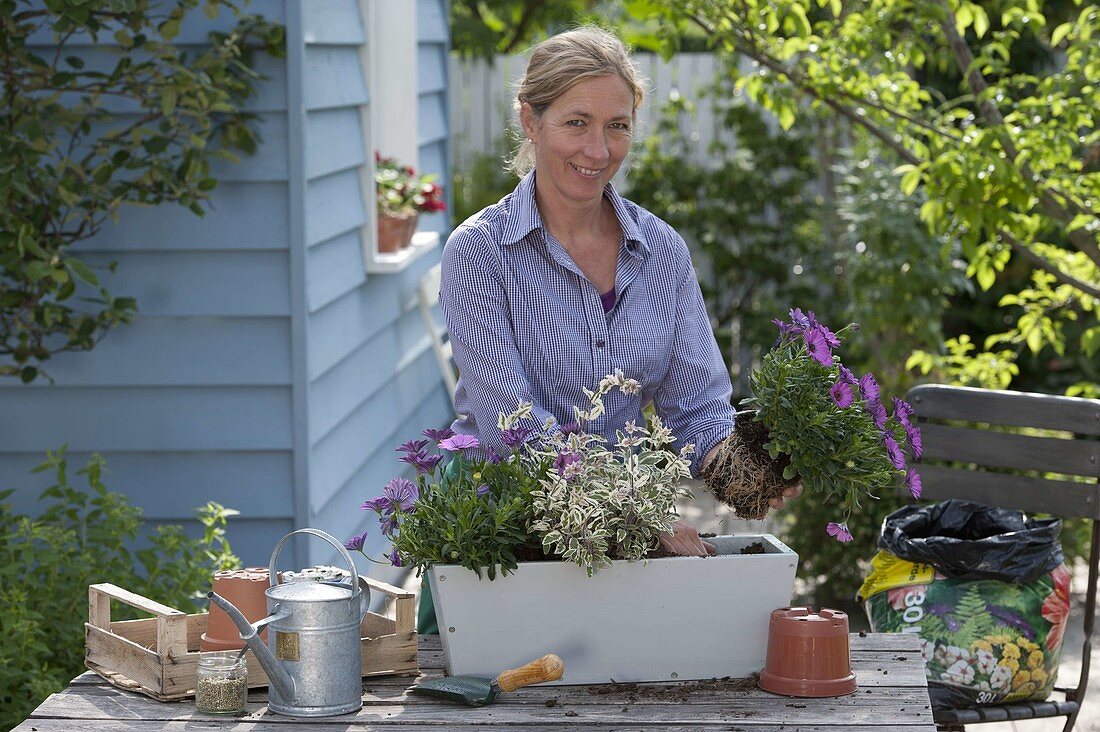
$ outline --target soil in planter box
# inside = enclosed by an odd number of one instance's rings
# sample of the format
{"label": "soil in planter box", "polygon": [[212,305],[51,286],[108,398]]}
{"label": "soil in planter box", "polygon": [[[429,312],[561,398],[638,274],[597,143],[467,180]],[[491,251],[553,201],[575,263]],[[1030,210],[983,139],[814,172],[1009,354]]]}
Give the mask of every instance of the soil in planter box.
{"label": "soil in planter box", "polygon": [[715,496],[733,508],[736,515],[741,518],[755,520],[763,519],[768,513],[770,499],[781,497],[784,490],[798,482],[797,478],[789,480],[783,478],[782,472],[790,463],[789,456],[782,454],[773,462],[764,446],[769,440],[769,433],[763,424],[746,415],[737,420],[733,434],[723,443],[702,475],[708,487]]}

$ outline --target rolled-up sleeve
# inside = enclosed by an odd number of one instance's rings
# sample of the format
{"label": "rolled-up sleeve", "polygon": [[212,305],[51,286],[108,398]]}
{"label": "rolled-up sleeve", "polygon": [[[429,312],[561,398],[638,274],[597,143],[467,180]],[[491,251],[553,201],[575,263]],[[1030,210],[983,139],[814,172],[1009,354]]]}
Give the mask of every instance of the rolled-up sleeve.
{"label": "rolled-up sleeve", "polygon": [[695,447],[691,468],[692,474],[697,476],[701,470],[703,459],[711,448],[732,433],[736,413],[730,402],[732,390],[729,374],[714,337],[698,282],[685,249],[684,269],[677,290],[675,330],[668,371],[654,395],[654,405],[658,414],[677,438],[677,444],[694,443]]}
{"label": "rolled-up sleeve", "polygon": [[457,421],[456,428],[478,436],[481,441],[499,452],[505,449],[497,426],[499,415],[513,413],[523,401],[533,403],[533,421],[524,425],[534,429],[533,438],[542,437],[542,425],[552,414],[536,402],[519,353],[500,263],[498,247],[476,228],[460,227],[449,238],[442,253],[441,268],[440,301],[447,324],[459,377],[456,395],[456,411],[473,419]]}

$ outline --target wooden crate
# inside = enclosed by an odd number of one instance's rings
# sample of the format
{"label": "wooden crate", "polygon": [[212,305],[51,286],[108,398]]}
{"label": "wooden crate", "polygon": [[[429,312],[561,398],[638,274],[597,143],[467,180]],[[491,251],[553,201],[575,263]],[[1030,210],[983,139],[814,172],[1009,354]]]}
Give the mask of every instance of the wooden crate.
{"label": "wooden crate", "polygon": [[[119,688],[136,691],[161,701],[175,700],[194,695],[199,655],[199,641],[207,626],[207,613],[187,614],[110,584],[89,585],[89,619],[85,626],[86,648],[86,666]],[[363,676],[418,674],[415,595],[388,584],[366,577],[372,593],[388,597],[386,616],[368,612],[361,625],[361,655]],[[122,621],[111,621],[111,599],[152,614],[152,618]],[[247,656],[249,688],[268,686],[268,676],[250,652]]]}

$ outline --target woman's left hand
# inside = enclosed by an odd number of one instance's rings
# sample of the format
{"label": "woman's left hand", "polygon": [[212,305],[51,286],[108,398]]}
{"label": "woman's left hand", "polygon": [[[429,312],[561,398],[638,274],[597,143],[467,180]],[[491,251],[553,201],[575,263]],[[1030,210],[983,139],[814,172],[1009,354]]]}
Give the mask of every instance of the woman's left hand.
{"label": "woman's left hand", "polygon": [[778,510],[783,508],[786,500],[796,498],[802,493],[803,487],[800,482],[784,490],[781,497],[771,499],[767,502],[772,509]]}
{"label": "woman's left hand", "polygon": [[697,530],[685,521],[678,520],[672,524],[672,533],[659,534],[659,540],[663,548],[673,554],[681,556],[706,556],[715,554],[716,550],[714,545],[701,539]]}

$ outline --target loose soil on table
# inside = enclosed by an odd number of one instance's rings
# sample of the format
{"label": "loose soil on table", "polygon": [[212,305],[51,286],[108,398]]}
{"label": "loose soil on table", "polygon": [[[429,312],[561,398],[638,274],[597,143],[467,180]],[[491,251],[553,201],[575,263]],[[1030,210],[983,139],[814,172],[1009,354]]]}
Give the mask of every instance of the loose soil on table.
{"label": "loose soil on table", "polygon": [[670,684],[664,683],[660,684],[618,683],[613,681],[609,684],[588,686],[589,694],[604,696],[611,695],[622,695],[627,703],[644,702],[658,699],[679,702],[689,702],[694,693],[705,691],[734,692],[749,692],[757,687],[758,675],[754,674],[748,677],[740,678],[725,677]]}

